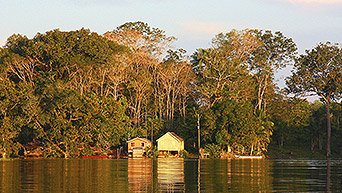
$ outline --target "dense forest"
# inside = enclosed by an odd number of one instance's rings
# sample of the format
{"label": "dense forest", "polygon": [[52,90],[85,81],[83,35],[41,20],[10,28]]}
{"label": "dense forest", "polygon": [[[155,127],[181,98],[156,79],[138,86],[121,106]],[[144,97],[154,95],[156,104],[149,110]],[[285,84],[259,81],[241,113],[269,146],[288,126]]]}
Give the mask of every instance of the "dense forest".
{"label": "dense forest", "polygon": [[[217,35],[212,39],[210,48],[199,48],[193,53],[188,54],[184,49],[173,47],[176,37],[168,36],[164,30],[151,27],[145,22],[129,22],[101,35],[86,29],[66,32],[56,29],[42,34],[38,33],[31,39],[23,35],[15,34],[8,38],[5,46],[0,49],[0,152],[3,158],[20,156],[29,146],[36,145],[45,157],[57,157],[70,158],[109,152],[112,148],[124,145],[128,138],[145,137],[155,140],[168,131],[174,131],[185,140],[185,149],[190,152],[198,152],[197,133],[200,128],[200,145],[214,157],[224,157],[232,154],[249,155],[261,155],[267,152],[269,144],[281,147],[291,144],[305,146],[313,151],[323,151],[326,155],[342,153],[340,118],[342,114],[340,99],[342,92],[342,51],[338,44],[321,43],[299,56],[294,41],[280,32],[247,29],[239,31],[235,30]],[[275,81],[275,73],[289,65],[293,66],[292,74],[286,80],[286,88],[279,89]],[[321,100],[310,103],[303,96],[315,95]]]}

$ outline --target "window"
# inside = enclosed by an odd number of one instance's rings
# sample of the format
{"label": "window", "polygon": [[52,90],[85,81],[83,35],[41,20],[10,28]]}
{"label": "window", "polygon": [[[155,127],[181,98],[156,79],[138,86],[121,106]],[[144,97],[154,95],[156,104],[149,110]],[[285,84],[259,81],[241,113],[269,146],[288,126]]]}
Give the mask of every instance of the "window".
{"label": "window", "polygon": [[144,143],[141,143],[141,147],[144,147]]}
{"label": "window", "polygon": [[135,145],[134,141],[132,144],[131,142],[131,147],[134,147]]}

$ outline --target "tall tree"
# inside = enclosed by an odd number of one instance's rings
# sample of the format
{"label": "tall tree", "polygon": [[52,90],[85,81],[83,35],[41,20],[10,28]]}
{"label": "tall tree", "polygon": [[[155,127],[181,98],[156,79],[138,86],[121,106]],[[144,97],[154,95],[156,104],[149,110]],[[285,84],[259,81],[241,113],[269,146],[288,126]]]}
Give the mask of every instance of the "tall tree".
{"label": "tall tree", "polygon": [[180,113],[184,118],[185,114],[186,102],[187,98],[191,91],[191,82],[194,78],[193,73],[190,62],[184,57],[185,50],[180,49],[175,51],[169,50],[167,55],[162,63],[158,66],[158,70],[157,74],[159,78],[159,89],[162,94],[163,98],[162,100],[165,101],[165,116],[166,120],[173,120],[176,109],[177,102],[178,104]]}
{"label": "tall tree", "polygon": [[[250,78],[247,67],[247,60],[252,52],[258,47],[260,42],[253,35],[251,30],[238,31],[234,30],[226,34],[220,33],[213,39],[211,48],[197,50],[193,56],[194,70],[198,78],[199,83],[198,88],[203,97],[202,98],[209,107],[213,106],[217,102],[225,98],[230,97],[241,99],[247,97],[242,95],[252,95],[249,92],[251,87],[246,87],[245,83],[250,83]],[[241,77],[244,81],[239,81]],[[240,92],[245,90],[248,92]]]}
{"label": "tall tree", "polygon": [[300,94],[304,94],[306,93],[319,96],[321,100],[325,103],[326,109],[327,131],[327,137],[326,154],[328,157],[331,153],[330,143],[331,135],[331,124],[330,105],[331,101],[337,99],[341,96],[342,82],[342,51],[340,47],[336,44],[332,44],[329,42],[325,43],[321,43],[311,50],[306,50],[306,53],[300,56],[300,57],[295,64],[294,69],[291,76],[286,81],[287,86],[289,91],[293,93]]}
{"label": "tall tree", "polygon": [[315,152],[317,146],[319,150],[323,150],[323,136],[326,136],[326,125],[327,127],[326,120],[326,116],[324,116],[326,113],[326,109],[325,104],[319,101],[315,101],[315,102],[310,104],[310,106],[309,110],[311,111],[311,115],[309,118],[309,124],[308,126],[303,128],[302,130],[302,134],[301,135],[305,137],[305,138],[310,137],[311,143],[311,152]]}
{"label": "tall tree", "polygon": [[253,32],[254,36],[258,39],[260,43],[259,45],[252,54],[249,60],[250,69],[257,83],[257,99],[256,108],[260,111],[266,109],[266,103],[265,96],[270,89],[272,90],[272,86],[274,83],[274,75],[276,71],[284,67],[289,64],[293,63],[297,48],[295,44],[291,38],[285,37],[282,33],[278,31],[274,33],[270,31],[254,30]]}
{"label": "tall tree", "polygon": [[[151,27],[146,23],[140,21],[136,22],[128,22],[118,27],[115,30],[104,33],[104,37],[117,43],[128,47],[131,52],[123,53],[123,57],[127,59],[125,62],[129,71],[127,85],[129,85],[125,93],[128,93],[130,106],[131,117],[135,126],[139,126],[142,121],[147,121],[147,116],[153,116],[153,117],[159,113],[159,119],[163,118],[164,105],[162,105],[164,101],[163,98],[164,96],[160,84],[160,74],[162,59],[166,54],[175,38],[171,36],[169,38],[164,31],[158,28]],[[151,96],[154,99],[150,99]]]}

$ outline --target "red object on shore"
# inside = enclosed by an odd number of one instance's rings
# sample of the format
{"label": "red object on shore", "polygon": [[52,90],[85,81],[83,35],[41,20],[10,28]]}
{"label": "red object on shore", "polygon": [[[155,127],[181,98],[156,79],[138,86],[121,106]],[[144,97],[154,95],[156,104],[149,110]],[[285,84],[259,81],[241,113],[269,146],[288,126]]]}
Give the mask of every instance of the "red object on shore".
{"label": "red object on shore", "polygon": [[107,154],[106,156],[82,156],[82,158],[101,158],[99,159],[104,158],[108,158]]}

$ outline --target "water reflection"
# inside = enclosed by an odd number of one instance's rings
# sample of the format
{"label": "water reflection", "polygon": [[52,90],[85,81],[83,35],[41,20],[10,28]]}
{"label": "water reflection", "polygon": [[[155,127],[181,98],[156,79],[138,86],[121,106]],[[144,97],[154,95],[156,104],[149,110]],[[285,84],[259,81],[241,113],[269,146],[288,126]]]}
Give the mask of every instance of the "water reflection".
{"label": "water reflection", "polygon": [[128,176],[129,192],[153,192],[157,191],[168,192],[185,192],[184,175],[184,159],[160,159],[156,160],[148,159],[128,159]]}
{"label": "water reflection", "polygon": [[227,192],[231,191],[238,192],[256,192],[254,191],[272,192],[272,177],[269,173],[272,163],[266,160],[254,159],[242,160],[241,158],[236,160],[203,160],[201,163],[201,190],[208,191],[212,191]]}
{"label": "water reflection", "polygon": [[326,187],[326,192],[330,192],[330,159],[327,159],[327,178],[326,182],[327,180]]}
{"label": "water reflection", "polygon": [[154,164],[152,159],[128,159],[128,177],[129,191],[132,192],[152,192],[154,191],[153,180],[153,166]]}
{"label": "water reflection", "polygon": [[154,192],[158,191],[167,192],[185,192],[184,175],[184,159],[160,159],[156,160],[148,159],[128,159],[128,176],[129,192]]}
{"label": "water reflection", "polygon": [[128,192],[127,181],[127,160],[117,160],[116,162],[112,162],[109,160],[99,160],[77,159],[68,160],[62,159],[33,159],[31,160],[22,160],[0,161],[0,183],[1,181],[0,192],[95,192],[102,192],[110,190],[119,190],[115,192]]}
{"label": "water reflection", "polygon": [[19,170],[18,165],[14,162],[16,161],[0,161],[0,188],[1,192],[10,192],[7,190],[19,190],[20,188],[20,184],[16,183],[14,183],[19,177]]}
{"label": "water reflection", "polygon": [[158,168],[157,172],[158,178],[158,188],[160,191],[171,192],[181,192],[185,191],[184,176],[184,159],[158,159]]}
{"label": "water reflection", "polygon": [[103,160],[99,159],[38,159],[36,160],[18,160],[0,161],[0,192],[313,192],[338,192],[342,190],[342,160],[337,159],[319,160],[243,160],[239,159],[233,160],[208,160],[160,159],[156,160],[144,159]]}

